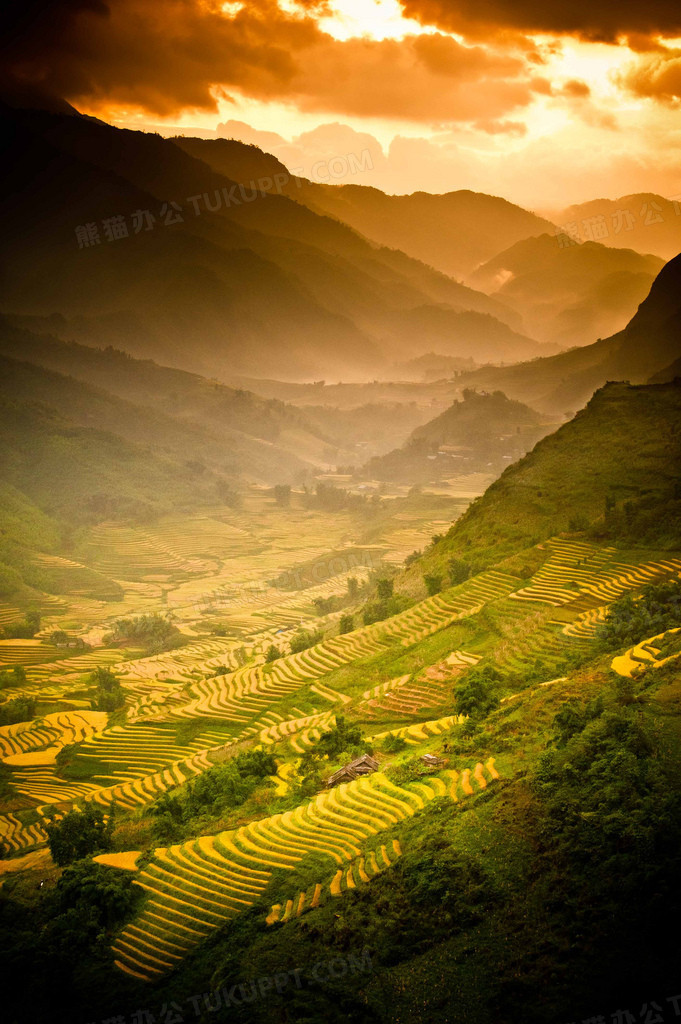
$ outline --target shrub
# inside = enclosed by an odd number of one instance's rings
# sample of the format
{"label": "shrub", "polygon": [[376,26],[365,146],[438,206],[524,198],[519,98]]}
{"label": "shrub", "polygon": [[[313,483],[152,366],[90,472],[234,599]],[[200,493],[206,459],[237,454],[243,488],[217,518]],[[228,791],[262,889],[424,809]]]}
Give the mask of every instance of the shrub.
{"label": "shrub", "polygon": [[113,806],[107,823],[102,809],[88,802],[82,811],[74,809],[58,821],[47,823],[46,828],[49,849],[56,865],[62,866],[95,853],[111,849],[114,819]]}
{"label": "shrub", "polygon": [[111,712],[121,709],[125,703],[125,692],[121,686],[117,677],[108,669],[99,666],[90,676],[90,683],[96,685],[96,692],[91,702],[93,710]]}
{"label": "shrub", "polygon": [[440,592],[442,585],[442,576],[437,574],[425,574],[423,577],[429,596],[433,596]]}
{"label": "shrub", "polygon": [[0,725],[10,725],[31,720],[35,715],[37,705],[35,699],[30,697],[19,697],[0,705]]}
{"label": "shrub", "polygon": [[291,637],[290,646],[291,653],[298,653],[307,649],[322,641],[324,634],[320,631],[313,632],[300,629]]}

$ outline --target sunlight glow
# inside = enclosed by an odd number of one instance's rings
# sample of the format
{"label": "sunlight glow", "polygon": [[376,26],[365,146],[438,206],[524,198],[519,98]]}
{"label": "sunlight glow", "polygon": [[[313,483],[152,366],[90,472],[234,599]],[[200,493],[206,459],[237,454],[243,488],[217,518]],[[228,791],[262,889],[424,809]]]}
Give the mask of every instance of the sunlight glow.
{"label": "sunlight glow", "polygon": [[401,39],[408,35],[431,33],[434,29],[425,27],[414,20],[403,17],[402,9],[397,0],[331,0],[331,14],[320,18],[318,24],[322,30],[336,39],[342,41],[358,37],[365,37],[377,40],[390,39]]}

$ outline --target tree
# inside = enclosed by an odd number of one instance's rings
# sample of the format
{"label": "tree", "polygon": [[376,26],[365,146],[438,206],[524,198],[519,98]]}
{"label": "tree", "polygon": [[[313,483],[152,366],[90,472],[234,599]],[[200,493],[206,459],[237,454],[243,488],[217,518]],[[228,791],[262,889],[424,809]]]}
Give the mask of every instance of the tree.
{"label": "tree", "polygon": [[333,758],[351,747],[357,746],[362,743],[363,734],[359,727],[350,725],[342,715],[336,715],[336,725],[329,731],[323,734],[313,748],[316,753]]}
{"label": "tree", "polygon": [[273,487],[272,492],[276,502],[281,507],[286,507],[290,506],[291,493],[291,489],[290,485],[279,484]]}
{"label": "tree", "polygon": [[449,563],[449,574],[452,585],[456,585],[461,583],[468,579],[471,574],[471,566],[463,560],[452,558]]}
{"label": "tree", "polygon": [[442,576],[438,574],[425,574],[423,577],[429,596],[433,596],[440,592],[442,585]]}
{"label": "tree", "polygon": [[354,577],[349,577],[347,583],[348,591],[348,595],[350,599],[354,600],[358,597],[359,591],[359,585],[358,580]]}
{"label": "tree", "polygon": [[4,670],[0,672],[0,689],[7,687],[24,685],[27,681],[25,669],[21,666],[14,666],[12,670]]}
{"label": "tree", "polygon": [[6,702],[0,705],[0,725],[12,725],[22,722],[29,721],[34,718],[36,711],[36,700],[31,697],[22,696]]}
{"label": "tree", "polygon": [[291,639],[290,644],[291,653],[298,653],[305,650],[322,641],[323,637],[323,632],[312,632],[302,629],[298,629]]}
{"label": "tree", "polygon": [[100,666],[90,675],[90,683],[96,685],[96,692],[91,702],[93,710],[111,712],[121,709],[125,703],[125,692],[121,686],[117,677],[110,670]]}
{"label": "tree", "polygon": [[105,821],[103,809],[88,802],[82,811],[74,809],[59,820],[50,822],[46,826],[48,845],[54,861],[59,867],[93,854],[111,849],[114,818],[114,808],[112,804],[109,820]]}
{"label": "tree", "polygon": [[106,642],[121,644],[131,643],[144,645],[150,653],[158,653],[176,648],[186,642],[186,639],[171,620],[168,614],[153,613],[134,617],[117,620],[114,624],[112,632],[104,637]]}
{"label": "tree", "polygon": [[0,636],[9,639],[32,639],[40,629],[41,619],[40,613],[36,610],[31,610],[25,614],[24,621],[22,622],[9,625],[0,630]]}
{"label": "tree", "polygon": [[393,580],[385,577],[377,579],[377,592],[379,600],[384,601],[389,599],[393,595],[394,585]]}
{"label": "tree", "polygon": [[459,714],[467,715],[473,718],[483,718],[499,705],[499,699],[496,693],[496,685],[501,679],[500,674],[489,665],[484,668],[472,670],[457,687],[455,693],[456,709]]}
{"label": "tree", "polygon": [[41,620],[40,612],[36,610],[31,610],[26,613],[25,617],[26,623],[30,630],[32,630],[32,635],[34,635],[40,630]]}
{"label": "tree", "polygon": [[80,909],[91,920],[95,917],[105,928],[111,928],[119,921],[129,916],[136,903],[141,897],[138,888],[132,884],[132,873],[85,861],[66,868],[56,884],[55,901],[61,914],[67,914],[69,910]]}
{"label": "tree", "polygon": [[643,588],[640,599],[635,600],[629,593],[612,604],[604,624],[597,629],[597,638],[606,649],[615,649],[635,644],[646,638],[659,634],[681,623],[681,585],[671,580],[658,584],[652,584]]}
{"label": "tree", "polygon": [[354,619],[353,615],[348,613],[341,616],[339,624],[339,634],[342,635],[351,632],[354,628]]}
{"label": "tree", "polygon": [[266,663],[271,663],[278,659],[281,655],[281,651],[273,644],[271,644],[268,649],[266,653],[265,659]]}

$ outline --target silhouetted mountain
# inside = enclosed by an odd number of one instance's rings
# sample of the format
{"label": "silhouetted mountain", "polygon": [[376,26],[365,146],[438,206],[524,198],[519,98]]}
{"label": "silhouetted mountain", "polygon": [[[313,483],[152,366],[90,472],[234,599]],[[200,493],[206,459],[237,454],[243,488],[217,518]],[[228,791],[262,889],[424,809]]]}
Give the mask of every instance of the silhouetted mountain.
{"label": "silhouetted mountain", "polygon": [[398,249],[453,277],[465,277],[480,264],[521,239],[554,229],[552,223],[499,197],[463,190],[437,195],[421,192],[399,196],[388,195],[375,188],[358,185],[326,185],[292,177],[286,168],[273,156],[235,140],[205,140],[178,138],[176,144],[235,180],[246,181],[279,174],[283,180],[279,186],[289,195],[317,212],[329,215],[347,224],[378,243]]}
{"label": "silhouetted mountain", "polygon": [[558,413],[581,408],[595,390],[610,380],[625,380],[635,383],[644,383],[662,371],[664,377],[675,374],[671,368],[681,354],[681,255],[665,265],[654,282],[649,294],[625,329],[612,336],[589,345],[550,357],[503,368],[483,368],[461,376],[464,386],[503,389],[506,394],[543,411]]}
{"label": "silhouetted mountain", "polygon": [[6,267],[0,301],[7,312],[38,315],[62,314],[72,321],[68,336],[89,344],[111,344],[139,355],[212,375],[269,372],[285,378],[311,379],[323,375],[365,377],[399,358],[410,358],[434,347],[427,336],[396,337],[393,326],[400,312],[437,303],[502,316],[516,324],[520,318],[496,301],[462,286],[401,253],[377,247],[331,217],[319,215],[289,197],[243,188],[159,136],[121,130],[82,118],[4,108],[1,127],[17,153],[0,203],[6,226]]}
{"label": "silhouetted mountain", "polygon": [[659,257],[641,254],[628,249],[612,249],[595,242],[571,245],[566,237],[544,234],[535,238],[524,239],[486,263],[470,276],[468,283],[497,297],[518,311],[531,334],[564,348],[587,344],[625,326],[649,291],[653,280],[664,264]]}
{"label": "silhouetted mountain", "polygon": [[596,240],[604,245],[619,248],[632,248],[644,253],[653,253],[666,260],[670,259],[681,250],[681,194],[671,199],[652,193],[636,193],[616,199],[597,199],[569,207],[552,215],[553,221],[582,240]]}

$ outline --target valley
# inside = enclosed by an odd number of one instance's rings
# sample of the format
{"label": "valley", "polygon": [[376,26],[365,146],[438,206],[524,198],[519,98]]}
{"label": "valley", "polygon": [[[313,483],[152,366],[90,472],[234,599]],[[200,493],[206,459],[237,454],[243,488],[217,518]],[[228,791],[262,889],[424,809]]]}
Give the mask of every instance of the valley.
{"label": "valley", "polygon": [[17,5],[1,17],[10,61],[0,80],[0,128],[10,145],[3,193],[0,294],[0,943],[2,1020],[12,1024],[667,1024],[679,1016],[681,820],[681,219],[676,184],[674,63],[681,21],[665,2],[646,10],[380,0],[159,5],[113,0],[104,4]]}
{"label": "valley", "polygon": [[[101,821],[104,850],[89,861],[95,872],[115,874],[129,908],[102,948],[95,974],[108,1000],[141,1002],[151,985],[161,995],[186,989],[185,972],[199,970],[207,948],[231,957],[247,932],[250,945],[300,948],[310,922],[357,913],[364,900],[382,899],[443,829],[451,836],[462,869],[478,859],[469,844],[479,829],[496,831],[499,850],[511,850],[504,809],[522,794],[526,775],[540,770],[553,724],[595,702],[622,717],[629,705],[608,679],[609,666],[651,697],[658,685],[677,687],[676,650],[660,661],[660,646],[613,657],[601,635],[615,606],[639,593],[668,592],[678,602],[681,551],[657,524],[644,548],[618,541],[617,508],[579,498],[582,520],[567,531],[558,519],[539,529],[530,519],[482,558],[482,566],[463,563],[459,537],[491,515],[490,531],[500,540],[512,492],[492,502],[419,491],[380,497],[345,512],[311,508],[305,491],[258,487],[243,492],[237,507],[214,506],[137,525],[105,521],[81,530],[69,556],[36,554],[44,589],[0,606],[6,639],[0,640],[1,710],[18,718],[1,727],[3,892],[24,902],[35,884],[61,887],[72,870],[54,837],[70,818]],[[350,759],[369,751],[377,770],[327,789],[324,781]],[[645,408],[662,418],[678,403],[678,384],[654,388]],[[639,390],[609,391],[621,411],[616,434],[635,421]],[[540,463],[547,482],[550,464],[541,444],[495,485]],[[573,423],[554,435],[552,461],[569,458]],[[502,865],[490,867],[485,855],[486,885],[517,885]],[[661,444],[656,464],[662,494],[673,457]],[[598,394],[585,412],[584,429],[595,428],[600,412]],[[93,1007],[103,998],[87,984],[77,997]],[[371,975],[371,1002],[390,1012]],[[21,640],[22,614],[40,628]],[[421,984],[418,972],[402,993],[412,1000]],[[381,978],[390,964],[371,946]],[[338,997],[347,1010],[353,989],[341,986]],[[662,645],[675,634],[664,629],[653,639]],[[436,958],[447,953],[439,938]]]}

